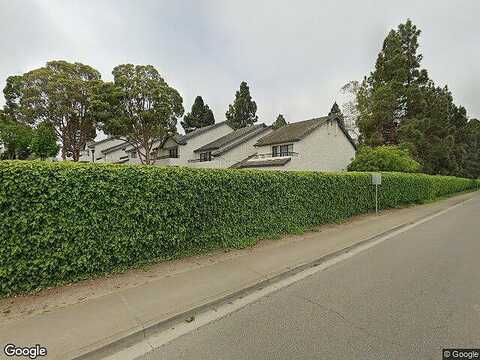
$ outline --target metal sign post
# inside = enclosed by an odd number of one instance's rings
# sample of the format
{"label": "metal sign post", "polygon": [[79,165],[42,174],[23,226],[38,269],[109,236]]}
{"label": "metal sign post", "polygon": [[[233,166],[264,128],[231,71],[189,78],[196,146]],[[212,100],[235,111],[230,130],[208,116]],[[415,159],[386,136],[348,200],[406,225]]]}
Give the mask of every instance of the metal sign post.
{"label": "metal sign post", "polygon": [[375,185],[375,204],[376,214],[378,214],[378,186],[381,185],[382,177],[380,173],[374,173],[376,174],[372,174],[372,184]]}

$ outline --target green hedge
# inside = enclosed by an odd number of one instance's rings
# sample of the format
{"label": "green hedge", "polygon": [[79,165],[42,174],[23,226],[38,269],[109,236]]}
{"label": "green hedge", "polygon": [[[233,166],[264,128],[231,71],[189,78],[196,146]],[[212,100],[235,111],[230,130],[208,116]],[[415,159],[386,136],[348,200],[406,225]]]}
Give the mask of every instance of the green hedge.
{"label": "green hedge", "polygon": [[[1,161],[0,167],[0,295],[4,296],[85,278],[161,259],[168,259],[190,253],[222,247],[242,247],[258,239],[301,230],[319,224],[338,221],[353,215],[370,211],[374,208],[374,193],[369,173],[350,173],[332,174],[309,172],[284,172],[241,170],[209,170],[139,166],[57,163],[18,161]],[[416,174],[384,173],[379,205],[383,208],[422,202],[441,196],[478,187],[478,182],[464,179]]]}

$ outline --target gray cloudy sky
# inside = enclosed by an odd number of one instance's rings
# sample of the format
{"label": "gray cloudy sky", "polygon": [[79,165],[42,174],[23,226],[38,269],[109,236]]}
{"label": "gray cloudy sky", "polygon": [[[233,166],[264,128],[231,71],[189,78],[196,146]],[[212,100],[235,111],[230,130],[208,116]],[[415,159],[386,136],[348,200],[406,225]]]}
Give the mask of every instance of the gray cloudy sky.
{"label": "gray cloudy sky", "polygon": [[383,39],[389,30],[410,17],[422,31],[421,50],[424,55],[423,65],[438,85],[448,84],[457,103],[465,106],[471,117],[480,117],[480,59],[478,15],[480,11],[480,0],[357,1],[256,0],[180,0],[174,1],[152,0],[70,0],[0,0],[0,85],[3,89],[6,76],[24,72],[43,65],[47,60],[58,59],[87,63],[100,71],[104,79],[110,80],[112,67],[120,63],[153,64],[167,81],[183,95],[185,110],[189,110],[196,95],[201,95],[214,111],[217,121],[223,120],[225,112],[242,80],[246,80],[257,103],[260,121],[271,123],[278,113],[283,113],[289,122],[327,114],[334,100],[342,100],[338,89],[349,80],[359,80],[372,69]]}

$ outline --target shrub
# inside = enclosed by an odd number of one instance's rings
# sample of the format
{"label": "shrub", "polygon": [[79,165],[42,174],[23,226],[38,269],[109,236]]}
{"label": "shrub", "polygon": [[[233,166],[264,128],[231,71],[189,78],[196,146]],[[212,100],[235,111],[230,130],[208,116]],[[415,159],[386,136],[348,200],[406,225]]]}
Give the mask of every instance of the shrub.
{"label": "shrub", "polygon": [[402,172],[407,172],[412,173],[417,172],[421,169],[421,165],[419,163],[412,159],[408,150],[400,148],[396,146],[381,146],[373,148],[365,146],[360,148],[355,158],[348,167],[348,171],[379,171]]}
{"label": "shrub", "polygon": [[[350,173],[332,174],[313,172],[284,172],[245,170],[212,170],[119,165],[81,164],[62,162],[18,161],[1,161],[0,167],[0,295],[8,295],[86,278],[146,263],[221,247],[242,247],[259,239],[309,228],[314,225],[337,221],[356,214],[368,212],[374,208],[374,193],[369,173]],[[425,201],[440,196],[478,187],[478,182],[459,178],[414,174],[384,173],[380,194],[380,206],[384,208]]]}

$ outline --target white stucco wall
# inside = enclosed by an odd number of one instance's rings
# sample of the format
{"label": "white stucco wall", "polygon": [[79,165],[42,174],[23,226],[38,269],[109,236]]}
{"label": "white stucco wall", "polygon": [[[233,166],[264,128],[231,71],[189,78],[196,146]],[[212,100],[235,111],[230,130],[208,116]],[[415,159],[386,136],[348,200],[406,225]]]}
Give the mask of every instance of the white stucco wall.
{"label": "white stucco wall", "polygon": [[[200,156],[193,152],[198,148],[211,142],[233,131],[233,129],[225,123],[222,124],[212,129],[188,139],[186,145],[178,145],[178,159],[160,159],[155,164],[163,165],[191,166],[196,163],[189,163],[188,160],[193,160]],[[177,145],[173,140],[169,139],[164,145],[160,155],[168,155],[168,149]]]}
{"label": "white stucco wall", "polygon": [[[245,142],[233,148],[217,157],[214,157],[214,160],[219,163],[218,167],[225,168],[229,168],[234,164],[239,162],[256,153],[257,149],[253,146],[260,138],[265,136],[273,130],[269,129],[257,135]],[[210,162],[206,162],[207,164]]]}
{"label": "white stucco wall", "polygon": [[[300,170],[323,171],[344,171],[355,155],[355,150],[353,146],[339,127],[337,121],[333,121],[326,124],[315,130],[311,133],[301,140],[293,143],[293,152],[298,153],[298,156],[292,156],[291,161],[283,166],[275,167],[263,167],[258,169],[275,170]],[[261,154],[272,152],[272,145],[267,146],[257,147],[257,152]]]}
{"label": "white stucco wall", "polygon": [[[113,139],[108,139],[104,141],[100,141],[94,144],[95,153],[94,156],[95,159],[94,162],[110,162],[110,160],[106,159],[104,154],[101,151],[106,149],[117,145],[123,142],[123,140]],[[79,161],[83,161],[92,162],[91,148],[87,147],[85,151],[83,153]],[[102,159],[97,160],[97,158],[101,158]]]}

